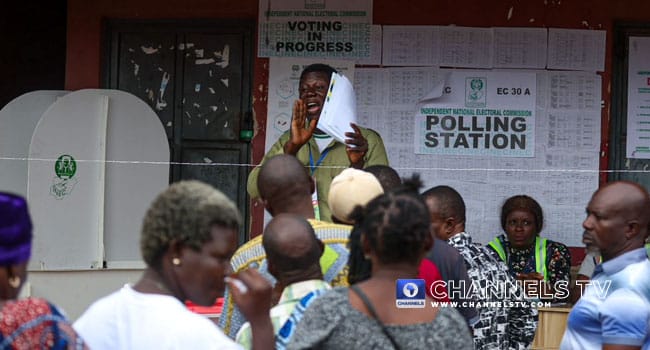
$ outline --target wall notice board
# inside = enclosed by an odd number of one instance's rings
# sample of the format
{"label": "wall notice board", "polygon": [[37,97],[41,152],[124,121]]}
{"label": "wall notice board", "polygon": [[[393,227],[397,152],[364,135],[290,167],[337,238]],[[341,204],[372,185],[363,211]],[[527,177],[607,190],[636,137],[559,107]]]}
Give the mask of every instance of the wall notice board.
{"label": "wall notice board", "polygon": [[642,184],[646,189],[650,189],[650,151],[640,152],[646,147],[650,147],[650,134],[644,116],[650,123],[650,69],[644,69],[644,60],[646,68],[650,59],[644,52],[650,52],[650,24],[644,23],[616,23],[614,33],[614,43],[612,90],[612,125],[610,139],[610,169],[609,180],[629,180]]}
{"label": "wall notice board", "polygon": [[[571,246],[582,246],[581,237],[585,206],[598,186],[601,133],[601,102],[602,80],[596,72],[604,70],[605,31],[542,28],[483,28],[428,26],[382,26],[382,38],[370,45],[381,45],[381,67],[356,67],[352,78],[357,98],[359,124],[377,131],[382,135],[391,164],[403,177],[418,172],[425,182],[425,189],[444,184],[457,188],[467,203],[467,229],[477,242],[486,243],[501,232],[499,216],[502,203],[511,195],[526,194],[536,199],[544,209],[545,223],[541,235]],[[497,131],[504,135],[488,134],[488,127],[494,130],[497,119],[501,123]],[[269,107],[282,103],[269,94]],[[283,87],[269,81],[269,92]],[[267,125],[273,125],[273,117],[270,112]],[[284,114],[288,116],[292,113],[288,106]],[[479,129],[482,136],[472,135]],[[455,135],[446,137],[442,133]]]}
{"label": "wall notice board", "polygon": [[[545,215],[545,226],[541,235],[574,246],[581,246],[581,224],[586,203],[598,185],[598,158],[600,138],[600,102],[601,80],[599,74],[583,72],[540,71],[512,72],[452,70],[419,67],[415,68],[356,68],[355,73],[355,89],[358,95],[359,119],[360,124],[376,130],[383,136],[390,163],[403,177],[418,172],[425,182],[425,188],[443,184],[453,186],[464,197],[467,207],[467,229],[478,242],[486,243],[501,231],[499,220],[500,206],[507,197],[518,194],[526,194],[533,197],[542,205]],[[518,75],[533,76],[535,80],[534,120],[528,115],[527,131],[533,131],[532,137],[528,137],[526,147],[532,151],[532,156],[523,157],[509,156],[510,146],[506,146],[500,154],[494,144],[502,141],[490,140],[488,153],[477,150],[473,155],[418,154],[414,153],[414,140],[427,138],[417,134],[428,131],[416,128],[419,99],[433,89],[432,82],[445,81],[443,89],[452,93],[460,88],[450,72],[463,77],[481,77],[490,74],[516,80]],[[485,112],[484,108],[452,108],[449,114],[457,124],[453,129],[448,121],[447,131],[456,135],[450,137],[448,150],[466,147],[462,141],[455,147],[461,129],[487,129],[486,122],[487,117],[505,119],[509,109],[492,109],[493,113]],[[438,143],[443,145],[446,141],[438,132]],[[477,145],[485,146],[485,138],[480,138]],[[468,147],[473,147],[473,139],[468,136]],[[460,113],[465,119],[464,126],[460,126]],[[474,115],[478,120],[473,127],[471,119]],[[461,85],[459,94],[463,97],[465,93]],[[433,109],[432,114],[446,111]]]}

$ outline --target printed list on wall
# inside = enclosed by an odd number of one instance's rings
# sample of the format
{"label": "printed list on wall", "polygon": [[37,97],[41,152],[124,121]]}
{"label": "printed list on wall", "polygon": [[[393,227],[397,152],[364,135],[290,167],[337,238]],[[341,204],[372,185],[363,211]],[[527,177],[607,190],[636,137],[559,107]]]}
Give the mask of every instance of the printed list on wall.
{"label": "printed list on wall", "polygon": [[[370,56],[363,58],[325,53],[314,55],[311,62],[328,63],[332,58],[351,59],[362,65],[383,65],[384,68],[347,67],[347,75],[354,83],[357,100],[359,124],[377,130],[384,140],[391,164],[405,177],[417,171],[424,178],[426,188],[444,183],[458,189],[466,200],[468,217],[467,228],[477,241],[485,243],[502,231],[499,222],[500,207],[505,199],[515,194],[529,194],[541,203],[546,217],[542,235],[572,246],[580,246],[585,204],[598,186],[601,113],[601,78],[596,72],[604,70],[606,32],[602,30],[583,30],[552,28],[481,28],[450,26],[388,26],[373,26],[370,42]],[[292,96],[269,94],[269,110],[267,134],[267,147],[289,126]],[[298,64],[286,62],[275,67],[271,59],[269,91],[282,91],[289,81],[294,90],[298,81],[287,73]],[[270,54],[277,62],[295,59],[296,53],[276,53]],[[278,66],[284,66],[285,73],[275,74]],[[464,68],[469,69],[442,69],[438,67]],[[566,71],[549,71],[544,68]]]}
{"label": "printed list on wall", "polygon": [[[479,242],[486,243],[502,231],[499,221],[500,207],[504,200],[512,195],[527,194],[540,202],[546,215],[542,236],[573,246],[582,246],[581,238],[584,209],[591,195],[598,185],[598,167],[599,163],[601,78],[595,73],[558,71],[478,71],[441,69],[426,67],[403,68],[356,68],[354,81],[358,108],[358,120],[360,124],[378,131],[383,137],[391,164],[403,177],[418,172],[425,182],[425,188],[444,184],[456,188],[464,197],[467,207],[467,230]],[[505,101],[522,98],[500,106],[498,102],[499,95]],[[483,78],[483,89],[479,89],[477,78]],[[418,152],[418,148],[440,151]],[[494,108],[487,105],[496,97]],[[448,101],[460,101],[461,106]]]}

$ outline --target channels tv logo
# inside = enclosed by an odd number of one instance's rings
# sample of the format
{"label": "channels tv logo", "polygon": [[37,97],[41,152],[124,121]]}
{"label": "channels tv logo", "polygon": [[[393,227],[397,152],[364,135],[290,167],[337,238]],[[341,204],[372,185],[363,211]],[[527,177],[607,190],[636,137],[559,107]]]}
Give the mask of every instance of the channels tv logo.
{"label": "channels tv logo", "polygon": [[396,306],[399,308],[425,308],[425,281],[422,279],[398,279],[396,282]]}

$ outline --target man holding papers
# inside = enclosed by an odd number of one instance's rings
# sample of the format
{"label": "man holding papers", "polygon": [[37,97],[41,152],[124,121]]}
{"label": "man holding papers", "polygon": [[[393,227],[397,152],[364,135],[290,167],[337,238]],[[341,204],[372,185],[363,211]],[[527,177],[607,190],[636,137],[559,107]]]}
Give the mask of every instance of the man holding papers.
{"label": "man holding papers", "polygon": [[[270,157],[279,154],[289,154],[294,156],[307,166],[316,183],[313,199],[316,218],[325,221],[331,221],[331,214],[327,201],[331,180],[347,167],[362,168],[372,165],[388,165],[388,160],[381,136],[377,132],[356,125],[356,98],[350,82],[342,75],[338,74],[334,68],[324,64],[313,64],[306,67],[301,74],[299,85],[299,99],[294,102],[291,128],[280,137],[264,157],[260,165]],[[260,169],[258,165],[249,175],[247,189],[251,198],[258,198],[257,178]]]}

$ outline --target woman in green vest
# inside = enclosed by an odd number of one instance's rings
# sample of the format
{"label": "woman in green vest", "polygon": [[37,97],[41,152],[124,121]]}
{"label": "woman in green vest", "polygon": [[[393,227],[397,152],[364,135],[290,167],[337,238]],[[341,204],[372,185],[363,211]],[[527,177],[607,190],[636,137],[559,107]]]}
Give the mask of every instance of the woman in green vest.
{"label": "woman in green vest", "polygon": [[488,244],[488,250],[496,258],[507,264],[510,273],[519,280],[524,281],[524,289],[530,297],[537,297],[554,302],[563,302],[568,300],[570,275],[571,259],[570,253],[566,245],[539,236],[543,226],[543,215],[542,208],[536,200],[526,195],[517,195],[507,199],[504,203],[501,210],[501,225],[506,234],[502,234],[498,236]]}

